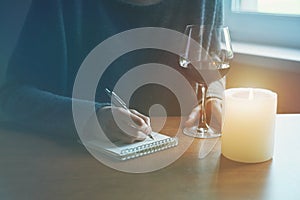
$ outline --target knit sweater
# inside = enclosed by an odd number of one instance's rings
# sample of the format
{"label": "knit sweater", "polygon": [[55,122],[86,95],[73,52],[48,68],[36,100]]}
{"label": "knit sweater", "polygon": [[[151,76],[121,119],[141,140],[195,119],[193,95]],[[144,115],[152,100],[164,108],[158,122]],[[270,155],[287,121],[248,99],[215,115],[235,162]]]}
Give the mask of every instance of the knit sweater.
{"label": "knit sweater", "polygon": [[[72,91],[77,72],[82,62],[92,49],[100,43],[110,37],[125,30],[141,27],[163,27],[183,32],[187,24],[222,24],[222,0],[163,0],[155,5],[141,6],[131,5],[121,1],[113,0],[33,0],[23,28],[9,63],[7,73],[6,82],[0,91],[0,118],[2,122],[10,123],[25,129],[50,132],[75,133],[75,129],[72,115]],[[135,66],[145,63],[162,63],[180,70],[178,63],[178,57],[166,52],[156,51],[152,49],[132,52],[118,58],[105,72],[99,82],[96,97],[96,107],[100,108],[108,100],[103,91],[105,87],[112,88],[121,76]],[[156,86],[147,85],[137,92],[132,99],[130,106],[137,109],[146,114],[151,104],[158,103],[164,105],[169,115],[179,115],[178,102],[174,101],[174,95],[169,91],[162,88],[157,90]],[[86,100],[73,99],[83,104],[91,104]],[[147,96],[143,95],[147,89]]]}

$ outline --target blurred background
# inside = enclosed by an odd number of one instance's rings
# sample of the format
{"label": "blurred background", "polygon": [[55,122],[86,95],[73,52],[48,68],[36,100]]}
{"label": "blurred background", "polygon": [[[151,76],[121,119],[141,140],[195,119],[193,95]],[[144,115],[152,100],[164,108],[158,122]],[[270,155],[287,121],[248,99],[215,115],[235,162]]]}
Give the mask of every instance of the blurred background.
{"label": "blurred background", "polygon": [[300,18],[300,0],[225,0],[225,24],[229,26],[231,33],[235,55],[234,59],[227,77],[227,87],[257,87],[266,88],[275,91],[278,95],[278,113],[300,113]]}
{"label": "blurred background", "polygon": [[[235,57],[231,65],[231,68],[227,76],[227,88],[236,87],[258,87],[272,90],[278,94],[278,113],[300,113],[300,11],[300,0],[277,0],[273,1],[265,0],[225,0],[225,24],[229,26],[233,42],[233,48],[235,52]],[[0,0],[0,84],[3,84],[4,76],[9,58],[16,43],[30,5],[31,0]]]}

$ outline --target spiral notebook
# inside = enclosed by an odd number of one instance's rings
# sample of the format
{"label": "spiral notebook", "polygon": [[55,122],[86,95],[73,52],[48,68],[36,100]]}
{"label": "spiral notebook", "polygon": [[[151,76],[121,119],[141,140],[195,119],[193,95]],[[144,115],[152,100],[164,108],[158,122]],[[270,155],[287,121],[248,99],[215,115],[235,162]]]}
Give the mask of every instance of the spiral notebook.
{"label": "spiral notebook", "polygon": [[171,137],[155,132],[154,131],[151,135],[153,136],[154,140],[148,138],[143,141],[138,142],[131,144],[127,144],[119,142],[118,143],[114,143],[114,145],[101,143],[98,141],[89,141],[85,142],[86,147],[98,150],[111,157],[120,160],[126,160],[135,158],[146,155],[155,153],[178,145],[178,139],[175,137]]}

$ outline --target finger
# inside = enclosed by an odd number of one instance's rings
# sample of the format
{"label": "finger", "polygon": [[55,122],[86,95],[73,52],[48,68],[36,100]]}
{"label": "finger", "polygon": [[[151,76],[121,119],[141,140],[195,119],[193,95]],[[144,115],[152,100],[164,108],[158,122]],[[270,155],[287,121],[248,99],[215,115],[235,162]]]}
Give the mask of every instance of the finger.
{"label": "finger", "polygon": [[[141,119],[137,116],[132,116],[131,114],[131,118],[129,118],[133,120],[125,120],[125,119],[122,121],[124,125],[126,130],[133,132],[131,133],[136,133],[138,131],[142,132],[143,134],[148,135],[152,133],[152,129],[150,125],[149,127],[145,122],[140,122],[144,120]],[[137,125],[136,121],[140,121],[137,123],[141,123],[141,125]],[[135,137],[137,136],[135,135],[131,135]],[[134,123],[131,122],[134,121]],[[127,128],[126,126],[127,124]]]}
{"label": "finger", "polygon": [[127,143],[131,143],[135,141],[139,141],[143,140],[147,138],[147,135],[141,131],[133,125],[132,124],[128,124],[127,121],[121,120],[120,119],[118,123],[110,124],[111,125],[108,124],[103,127],[105,131],[105,135],[107,136],[109,140],[113,142],[122,141]]}
{"label": "finger", "polygon": [[195,123],[199,118],[200,110],[200,106],[198,106],[194,108],[188,117],[187,121],[185,122],[185,126],[188,127],[190,127],[194,125]]}
{"label": "finger", "polygon": [[120,130],[124,136],[125,134],[127,138],[131,138],[129,139],[130,141],[143,140],[147,138],[147,135],[146,130],[140,127],[136,127],[135,125],[129,124],[128,123],[124,121],[121,125]]}
{"label": "finger", "polygon": [[150,126],[148,126],[144,120],[145,119],[143,119],[137,115],[125,109],[118,107],[120,108],[114,108],[113,110],[115,118],[115,119],[118,123],[117,122],[118,127],[122,133],[128,136],[126,137],[131,137],[131,139],[136,140],[144,140],[147,136],[147,135],[151,134],[152,130]]}
{"label": "finger", "polygon": [[119,119],[115,119],[120,123],[117,123],[120,129],[128,135],[129,135],[132,137],[138,137],[137,131],[139,131],[147,135],[150,131],[151,133],[151,127],[147,125],[143,119],[133,113],[129,112],[126,110],[122,108],[120,108],[118,109],[117,118]]}
{"label": "finger", "polygon": [[133,143],[137,141],[142,141],[146,139],[145,134],[141,132],[139,132],[137,133],[138,137],[127,137],[127,140],[125,142],[129,143]]}
{"label": "finger", "polygon": [[136,136],[134,137],[130,135],[126,134],[125,135],[123,131],[121,131],[114,134],[114,140],[110,140],[114,142],[119,141],[121,141],[127,143],[133,143],[137,141],[141,141],[145,140],[147,136],[143,133],[142,132],[138,132],[134,135]]}
{"label": "finger", "polygon": [[132,109],[129,111],[122,108],[118,108],[118,109],[123,116],[123,118],[127,120],[130,117],[134,123],[138,126],[144,126],[146,124],[148,126],[150,126],[150,118],[144,115],[133,109]]}
{"label": "finger", "polygon": [[134,114],[138,116],[143,119],[145,123],[149,126],[151,126],[151,121],[149,117],[144,115],[137,111],[133,109],[129,110]]}
{"label": "finger", "polygon": [[211,111],[207,113],[209,113],[208,116],[209,125],[215,129],[217,130],[221,130],[222,122],[222,106],[220,102],[216,101],[212,101],[208,103],[210,109],[207,110]]}
{"label": "finger", "polygon": [[[147,135],[151,134],[152,130],[151,126],[150,125],[150,118],[147,117],[136,111],[134,111],[130,113],[130,117],[135,124],[135,126],[138,130],[143,132],[143,133]],[[138,114],[135,114],[136,113]]]}
{"label": "finger", "polygon": [[[143,132],[144,134],[149,135],[152,133],[151,121],[149,117],[142,114],[135,110],[132,110],[132,113],[136,115],[145,121],[144,122],[144,123],[141,124],[139,128],[139,130]],[[136,121],[135,120],[136,118],[132,119],[134,120],[136,124]],[[138,120],[139,122],[139,119]]]}
{"label": "finger", "polygon": [[[105,108],[99,109],[98,113],[97,113],[100,125],[105,134],[108,138],[109,140],[113,142],[122,141],[127,143],[131,143],[135,141],[143,140],[148,136],[142,132],[148,132],[148,127],[144,122],[143,126],[137,126],[137,125],[133,123],[132,119],[131,114],[128,110],[118,107],[107,107]],[[142,118],[141,121],[143,121]],[[114,113],[113,115],[111,114]]]}

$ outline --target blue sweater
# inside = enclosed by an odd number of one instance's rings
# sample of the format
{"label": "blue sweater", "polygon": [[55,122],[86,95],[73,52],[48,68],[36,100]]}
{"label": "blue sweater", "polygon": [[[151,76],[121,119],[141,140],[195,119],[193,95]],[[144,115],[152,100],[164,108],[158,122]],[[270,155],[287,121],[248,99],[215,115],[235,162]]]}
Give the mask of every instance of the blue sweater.
{"label": "blue sweater", "polygon": [[[91,50],[101,42],[113,35],[132,28],[151,26],[168,28],[182,32],[187,24],[222,24],[222,0],[164,0],[158,4],[147,6],[135,6],[116,0],[33,0],[26,20],[17,44],[10,60],[7,72],[6,83],[0,91],[0,120],[26,129],[50,132],[75,133],[72,112],[72,101],[71,97],[75,76],[82,62]],[[95,106],[100,107],[108,100],[102,89],[106,87],[112,88],[118,79],[127,71],[136,66],[144,63],[157,62],[180,69],[177,64],[178,58],[172,54],[148,49],[129,53],[116,60],[105,72],[99,83],[96,96],[99,101]],[[147,109],[154,103],[161,103],[165,106],[169,115],[180,114],[177,104],[171,92],[167,91],[154,93],[153,86],[147,85],[133,96],[130,106],[147,114]],[[73,99],[83,104],[92,103],[88,101]],[[145,97],[145,89],[148,95]]]}

